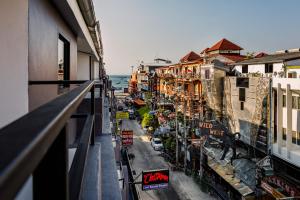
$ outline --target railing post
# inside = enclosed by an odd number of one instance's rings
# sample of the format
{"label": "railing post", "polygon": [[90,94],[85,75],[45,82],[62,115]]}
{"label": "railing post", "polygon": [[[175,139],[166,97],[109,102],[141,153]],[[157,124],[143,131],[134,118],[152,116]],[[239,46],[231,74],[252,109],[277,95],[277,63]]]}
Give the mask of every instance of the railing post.
{"label": "railing post", "polygon": [[91,115],[94,119],[92,130],[91,139],[91,145],[94,145],[95,141],[95,86],[94,84],[90,91],[91,93],[91,111],[90,109]]}
{"label": "railing post", "polygon": [[69,200],[68,175],[68,150],[67,146],[68,142],[68,137],[66,127],[64,127],[59,134],[35,170],[33,174],[33,199],[38,200],[42,199],[45,200],[62,199]]}

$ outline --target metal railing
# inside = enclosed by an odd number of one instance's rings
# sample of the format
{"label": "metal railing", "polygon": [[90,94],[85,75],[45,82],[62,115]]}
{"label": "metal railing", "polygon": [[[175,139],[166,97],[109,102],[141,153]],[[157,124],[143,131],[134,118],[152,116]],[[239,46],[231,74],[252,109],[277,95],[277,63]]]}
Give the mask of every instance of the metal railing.
{"label": "metal railing", "polygon": [[[6,126],[0,130],[0,199],[13,199],[20,190],[28,178],[32,175],[33,179],[33,199],[79,199],[81,191],[86,159],[89,146],[94,144],[95,136],[95,126],[94,122],[95,116],[95,96],[94,91],[95,85],[94,81],[30,81],[29,85],[40,84],[81,84],[81,85],[45,104]],[[81,118],[85,117],[85,122],[73,161],[70,170],[68,170],[68,137],[66,127],[67,121],[71,118]],[[91,93],[90,100],[90,112],[78,115],[73,115],[85,97],[89,92]]]}

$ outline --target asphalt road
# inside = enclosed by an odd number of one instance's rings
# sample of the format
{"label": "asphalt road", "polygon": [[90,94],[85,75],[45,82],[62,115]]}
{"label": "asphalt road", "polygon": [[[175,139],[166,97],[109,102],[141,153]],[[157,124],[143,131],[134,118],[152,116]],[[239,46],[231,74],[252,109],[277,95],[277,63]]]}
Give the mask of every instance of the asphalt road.
{"label": "asphalt road", "polygon": [[[147,136],[145,136],[143,131],[139,125],[136,120],[123,120],[122,129],[133,130],[134,132],[134,137],[133,146],[129,147],[129,153],[131,153],[135,156],[131,163],[133,169],[136,173],[135,177],[139,177],[135,181],[141,181],[141,176],[137,176],[144,170],[149,170],[158,169],[169,168],[169,166],[159,154],[159,151],[154,151]],[[193,183],[191,184],[192,180],[181,172],[176,172],[170,171],[170,180],[169,187],[166,189],[146,191],[141,191],[141,185],[137,185],[138,191],[142,200],[164,199],[175,200],[180,199],[184,200],[199,199],[212,199],[206,194],[201,192],[197,185]]]}
{"label": "asphalt road", "polygon": [[[133,169],[135,170],[137,176],[144,170],[161,169],[170,167],[163,161],[163,157],[159,156],[159,151],[154,151],[148,139],[144,134],[138,123],[134,120],[123,120],[122,129],[134,130],[134,137],[133,146],[129,148],[129,153],[133,153],[135,156],[131,164]],[[172,186],[172,182],[167,189],[156,190],[148,191],[141,191],[141,185],[137,186],[140,196],[142,200],[163,199],[175,200],[180,199],[178,195]],[[136,181],[141,181],[141,175]]]}

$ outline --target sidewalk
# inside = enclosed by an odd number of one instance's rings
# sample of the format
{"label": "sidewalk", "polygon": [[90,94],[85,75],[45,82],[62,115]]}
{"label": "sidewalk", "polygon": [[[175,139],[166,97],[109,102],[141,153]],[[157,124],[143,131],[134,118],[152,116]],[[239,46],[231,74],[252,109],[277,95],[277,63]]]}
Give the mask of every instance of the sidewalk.
{"label": "sidewalk", "polygon": [[190,177],[184,174],[184,172],[182,172],[172,171],[172,174],[171,179],[172,185],[180,197],[184,197],[181,199],[198,200],[214,200],[215,198],[201,191],[200,186],[196,184],[192,177]]}

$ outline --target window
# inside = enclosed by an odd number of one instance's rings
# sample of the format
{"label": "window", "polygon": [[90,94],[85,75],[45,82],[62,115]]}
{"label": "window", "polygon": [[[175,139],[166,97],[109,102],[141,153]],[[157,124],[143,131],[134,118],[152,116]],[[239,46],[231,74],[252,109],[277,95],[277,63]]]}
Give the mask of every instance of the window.
{"label": "window", "polygon": [[282,139],[285,140],[286,140],[286,128],[282,128]]}
{"label": "window", "polygon": [[245,101],[245,88],[239,88],[239,101]]}
{"label": "window", "polygon": [[300,132],[297,132],[297,145],[300,145]]}
{"label": "window", "polygon": [[69,80],[70,78],[70,45],[68,41],[61,35],[59,35],[58,42],[58,80]]}
{"label": "window", "polygon": [[[58,42],[58,63],[57,76],[57,80],[70,80],[70,43],[61,35],[59,35]],[[67,84],[59,84],[58,87],[58,94],[62,93],[70,86]]]}
{"label": "window", "polygon": [[242,68],[242,73],[248,73],[248,65],[243,65]]}
{"label": "window", "polygon": [[288,78],[297,78],[297,72],[288,72]]}
{"label": "window", "polygon": [[267,63],[269,64],[265,64],[265,73],[273,73],[273,64],[271,63]]}
{"label": "window", "polygon": [[240,78],[236,78],[236,87],[242,87],[249,88],[249,78],[242,78],[238,77]]}
{"label": "window", "polygon": [[274,125],[274,143],[278,142],[277,141],[277,125]]}
{"label": "window", "polygon": [[297,109],[297,97],[296,96],[292,96],[292,109]]}
{"label": "window", "polygon": [[296,144],[297,131],[296,133],[296,131],[292,131],[292,143]]}
{"label": "window", "polygon": [[282,98],[282,106],[285,107],[286,107],[286,95],[283,95]]}
{"label": "window", "polygon": [[244,102],[240,102],[240,110],[244,110]]}
{"label": "window", "polygon": [[205,79],[210,79],[210,71],[211,70],[207,69],[205,71]]}

